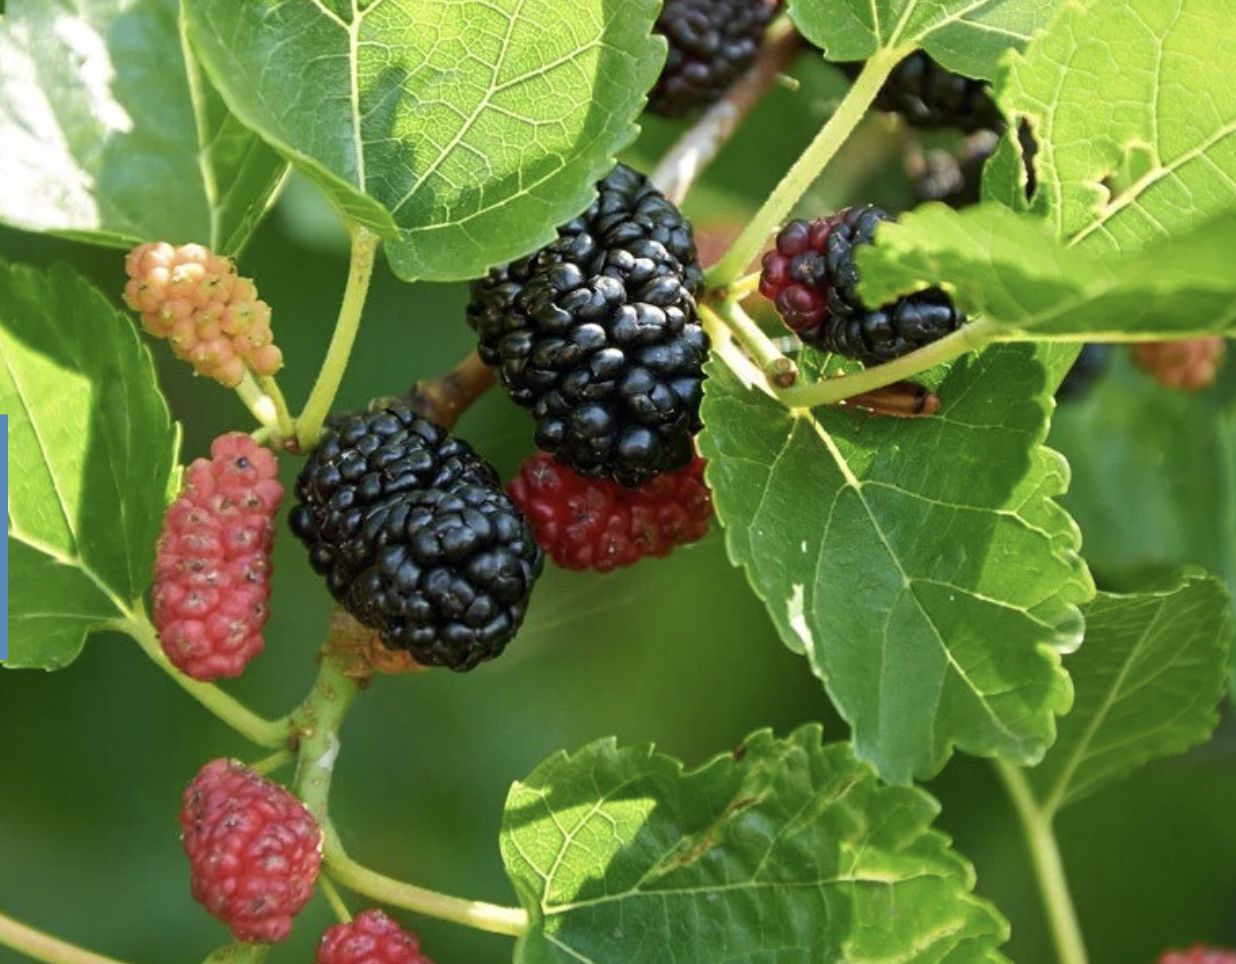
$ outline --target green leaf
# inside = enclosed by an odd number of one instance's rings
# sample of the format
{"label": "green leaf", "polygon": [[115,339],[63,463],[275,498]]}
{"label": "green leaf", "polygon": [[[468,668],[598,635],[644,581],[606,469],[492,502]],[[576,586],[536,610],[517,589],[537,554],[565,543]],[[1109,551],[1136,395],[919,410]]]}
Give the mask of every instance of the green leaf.
{"label": "green leaf", "polygon": [[939,416],[917,420],[883,419],[837,408],[791,411],[715,363],[705,384],[701,449],[709,461],[708,476],[732,561],[744,567],[788,646],[806,654],[839,711],[853,726],[856,751],[892,783],[935,774],[954,748],[1021,762],[1035,762],[1054,738],[1054,715],[1067,711],[1071,693],[1058,656],[1080,642],[1081,624],[1076,605],[1094,592],[1077,550],[1077,529],[1052,500],[1067,488],[1068,465],[1040,445],[1046,432],[1043,370],[1029,346],[999,346],[953,364],[938,390],[943,401]]}
{"label": "green leaf", "polygon": [[157,537],[177,450],[177,433],[156,383],[152,361],[131,323],[85,280],[61,265],[44,272],[0,262],[0,407],[10,418],[8,529],[12,586],[10,624],[13,634],[9,666],[62,667],[73,660],[89,631],[137,609],[150,583]]}
{"label": "green leaf", "polygon": [[[1083,531],[1086,559],[1103,586],[1124,591],[1135,589],[1143,576],[1194,565],[1223,578],[1236,593],[1236,369],[1226,364],[1215,387],[1202,393],[1189,393],[1165,388],[1131,363],[1126,350],[1114,349],[1101,379],[1084,398],[1058,407],[1049,438],[1070,462],[1074,481],[1062,501]],[[1129,522],[1129,506],[1137,506],[1135,525]]]}
{"label": "green leaf", "polygon": [[930,824],[939,809],[935,801],[919,789],[886,787],[841,744],[820,745],[820,728],[811,724],[780,741],[765,730],[751,735],[739,749],[691,772],[649,747],[619,748],[610,740],[549,759],[510,791],[500,840],[504,861],[532,921],[515,954],[518,964],[588,961],[592,964],[712,964],[723,961],[793,964],[797,962],[1002,962],[995,948],[1007,938],[1007,925],[991,906],[973,896],[974,870]]}
{"label": "green leaf", "polygon": [[998,59],[1006,49],[1023,45],[1034,32],[1047,24],[1061,0],[789,0],[789,13],[801,33],[813,44],[825,50],[828,59],[843,62],[869,58],[881,48],[920,47],[945,67],[971,77],[989,79],[995,76]]}
{"label": "green leaf", "polygon": [[78,657],[88,634],[110,621],[122,618],[125,614],[114,599],[72,560],[67,562],[9,535],[9,623],[11,650],[9,659],[0,665],[12,669],[22,668],[61,669]]}
{"label": "green leaf", "polygon": [[998,204],[984,204],[957,211],[932,203],[904,215],[898,223],[880,226],[875,245],[859,250],[857,258],[863,278],[859,291],[868,304],[882,304],[905,292],[933,285],[946,285],[970,316],[981,312],[987,322],[1036,337],[1089,335],[1089,340],[1105,340],[1133,333],[1146,338],[1222,332],[1236,323],[1236,273],[1231,268],[1230,252],[1236,245],[1236,218],[1224,216],[1201,222],[1182,235],[1159,238],[1130,253],[1098,252],[1064,246],[1040,217],[1016,213]]}
{"label": "green leaf", "polygon": [[184,52],[175,0],[15,0],[0,25],[0,144],[0,221],[31,231],[51,232],[124,248],[149,240],[204,243],[223,253],[235,254],[253,232],[287,166],[251,132],[238,123]]}
{"label": "green leaf", "polygon": [[[1008,116],[1028,120],[1040,144],[1035,163],[1039,186],[1031,209],[1048,218],[1059,235],[1086,249],[1102,251],[1135,249],[1149,241],[1175,235],[1236,206],[1236,92],[1225,57],[1216,56],[1216,38],[1236,36],[1236,7],[1228,0],[1097,0],[1063,7],[1057,20],[1020,55],[1011,53],[997,84],[1000,105]],[[995,195],[1007,200],[1020,190],[1011,180],[1012,167],[1004,166],[992,174],[1001,180]]]}
{"label": "green leaf", "polygon": [[578,0],[569,4],[505,0],[483,3],[444,3],[439,0],[398,0],[358,5],[185,0],[194,45],[231,108],[328,193],[345,214],[383,235],[391,266],[404,280],[477,278],[490,266],[529,251],[552,238],[555,226],[587,207],[597,180],[613,166],[613,154],[634,138],[636,117],[664,59],[664,41],[649,34],[660,5],[654,0]]}
{"label": "green leaf", "polygon": [[1152,760],[1176,754],[1205,741],[1218,723],[1218,705],[1224,694],[1233,621],[1228,594],[1216,579],[1190,577],[1172,590],[1134,595],[1100,594],[1085,607],[1086,644],[1066,661],[1076,692],[1073,710],[1060,722],[1058,739],[1041,764],[1026,774],[1048,815]]}

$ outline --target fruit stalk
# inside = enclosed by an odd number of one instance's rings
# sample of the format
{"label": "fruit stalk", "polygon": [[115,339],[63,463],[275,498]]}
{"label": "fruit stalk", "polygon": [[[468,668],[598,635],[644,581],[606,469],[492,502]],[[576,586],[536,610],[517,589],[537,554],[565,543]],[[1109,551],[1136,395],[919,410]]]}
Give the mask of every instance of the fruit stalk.
{"label": "fruit stalk", "polygon": [[735,300],[727,300],[714,308],[707,304],[700,305],[701,318],[705,319],[706,327],[724,324],[750,354],[772,386],[783,389],[793,386],[797,380],[798,372],[796,364],[779,350],[773,342],[746,313]]}
{"label": "fruit stalk", "polygon": [[324,824],[324,859],[334,880],[354,891],[381,903],[402,908],[487,932],[520,937],[528,927],[528,914],[521,908],[507,907],[446,895],[391,878],[358,864],[347,855],[336,832],[330,824]]}
{"label": "fruit stalk", "polygon": [[705,273],[709,287],[725,286],[738,278],[763,247],[768,237],[789,215],[794,205],[816,179],[850,136],[869,108],[892,69],[909,51],[908,47],[881,50],[870,58],[836,111],[800,156],[723,257]]}
{"label": "fruit stalk", "polygon": [[34,929],[0,912],[0,946],[5,946],[47,964],[125,964],[125,962],[89,951],[45,932]]}
{"label": "fruit stalk", "polygon": [[155,628],[143,611],[110,627],[131,636],[156,665],[192,697],[223,722],[256,745],[277,749],[286,747],[289,736],[289,717],[269,721],[258,715],[212,683],[203,683],[192,679],[174,667],[162,649]]}
{"label": "fruit stalk", "polygon": [[315,447],[323,423],[332,406],[350,357],[359,326],[380,240],[378,236],[359,224],[351,226],[351,252],[349,273],[343,299],[330,345],[309,398],[296,423],[296,438],[301,450],[306,451]]}

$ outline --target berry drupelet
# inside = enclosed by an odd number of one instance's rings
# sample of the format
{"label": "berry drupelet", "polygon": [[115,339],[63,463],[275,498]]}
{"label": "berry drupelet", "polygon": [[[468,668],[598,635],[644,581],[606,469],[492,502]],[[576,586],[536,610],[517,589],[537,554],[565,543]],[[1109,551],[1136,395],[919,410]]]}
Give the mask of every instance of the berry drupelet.
{"label": "berry drupelet", "polygon": [[894,219],[880,208],[869,206],[845,209],[832,216],[809,221],[792,221],[777,236],[775,249],[764,256],[760,284],[761,294],[773,301],[784,322],[806,343],[870,365],[893,360],[956,330],[965,320],[944,292],[934,287],[869,310],[858,296],[859,273],[855,257],[855,248],[872,243],[878,223]]}
{"label": "berry drupelet", "polygon": [[586,477],[607,476],[622,485],[636,488],[659,474],[686,466],[694,456],[693,437],[700,427],[699,410],[708,340],[696,318],[696,300],[704,285],[690,226],[674,206],[640,174],[620,164],[598,186],[598,199],[582,214],[558,229],[558,238],[529,257],[495,270],[474,284],[466,315],[478,333],[480,357],[497,368],[510,398],[534,413],[536,445]]}

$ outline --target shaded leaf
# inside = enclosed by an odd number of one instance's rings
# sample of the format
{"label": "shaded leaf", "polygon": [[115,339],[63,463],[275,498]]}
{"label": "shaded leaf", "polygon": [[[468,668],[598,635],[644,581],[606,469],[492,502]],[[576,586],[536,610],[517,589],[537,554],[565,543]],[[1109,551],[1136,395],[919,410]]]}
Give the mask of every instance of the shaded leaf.
{"label": "shaded leaf", "polygon": [[81,277],[59,265],[46,272],[0,263],[0,408],[10,416],[10,480],[8,524],[13,590],[11,621],[14,631],[10,665],[62,666],[75,656],[86,633],[101,622],[133,610],[150,585],[156,543],[177,449],[177,433],[156,383],[152,362],[131,323]]}
{"label": "shaded leaf", "polygon": [[1230,253],[1236,243],[1236,218],[1223,216],[1199,223],[1182,235],[1160,238],[1126,254],[1069,248],[1057,240],[1041,217],[1016,213],[998,204],[985,204],[958,211],[933,203],[903,215],[898,223],[884,225],[877,231],[877,243],[857,252],[863,279],[859,291],[868,304],[881,304],[907,291],[942,283],[955,293],[957,302],[972,316],[981,312],[987,320],[1031,336],[1089,335],[1091,341],[1133,333],[1149,338],[1220,332],[1236,324],[1236,273],[1231,270]]}
{"label": "shaded leaf", "polygon": [[[1165,388],[1132,364],[1125,349],[1113,349],[1103,377],[1083,399],[1059,407],[1054,417],[1050,440],[1070,460],[1074,482],[1062,500],[1083,531],[1086,559],[1104,586],[1124,591],[1136,588],[1140,576],[1195,565],[1223,578],[1236,593],[1236,368],[1225,366],[1219,383],[1211,390],[1192,394]],[[1137,506],[1136,524],[1129,524],[1129,506]]]}
{"label": "shaded leaf", "polygon": [[0,25],[0,144],[0,221],[28,230],[50,232],[125,248],[152,239],[204,243],[223,253],[236,253],[252,233],[287,166],[251,132],[238,123],[183,49],[176,0],[15,0]]}
{"label": "shaded leaf", "polygon": [[848,61],[867,59],[879,49],[910,46],[924,48],[939,64],[968,76],[987,79],[994,77],[998,59],[1006,49],[1023,45],[1034,32],[1047,24],[1061,0],[789,0],[789,12],[800,32],[812,43],[825,50],[829,60]]}
{"label": "shaded leaf", "polygon": [[358,6],[187,0],[186,9],[195,46],[231,108],[320,186],[346,214],[383,235],[390,264],[401,277],[446,280],[480,276],[490,266],[529,251],[553,237],[554,227],[587,207],[596,181],[613,166],[613,155],[636,135],[634,120],[664,58],[664,41],[649,34],[660,5],[654,0],[582,0],[568,5],[541,0],[498,0],[488,3],[443,3],[438,0],[395,0]]}
{"label": "shaded leaf", "polygon": [[[1011,54],[998,81],[999,101],[1007,116],[1028,120],[1040,144],[1035,163],[1039,185],[1031,209],[1050,220],[1058,235],[1091,251],[1132,250],[1150,241],[1180,234],[1219,213],[1236,209],[1236,93],[1225,58],[1215,55],[1215,38],[1236,36],[1236,7],[1226,0],[1096,0],[1062,7],[1058,20],[1021,55]],[[1011,179],[1011,165],[992,171],[994,196],[1014,199],[1020,189]]]}
{"label": "shaded leaf", "polygon": [[1076,551],[1079,537],[1070,519],[1053,500],[1067,487],[1068,467],[1056,454],[1039,446],[1046,432],[1043,369],[1028,346],[1001,346],[953,364],[938,389],[943,402],[939,416],[907,422],[833,408],[791,411],[716,364],[707,379],[700,447],[709,461],[708,478],[733,562],[743,565],[788,646],[806,654],[839,711],[853,726],[856,751],[892,783],[938,772],[955,746],[975,754],[1033,763],[1054,739],[1054,715],[1067,711],[1071,692],[1057,655],[1080,642],[1081,622],[1076,605],[1094,591]]}
{"label": "shaded leaf", "polygon": [[1229,596],[1217,579],[1194,577],[1167,591],[1132,595],[1100,594],[1085,607],[1086,644],[1066,662],[1076,690],[1074,708],[1060,723],[1058,739],[1041,764],[1027,775],[1047,814],[1089,794],[1151,760],[1176,754],[1205,741],[1218,723],[1218,705],[1225,691],[1232,624]]}
{"label": "shaded leaf", "polygon": [[820,727],[810,724],[780,741],[764,730],[750,736],[738,750],[686,774],[678,762],[647,747],[619,748],[611,741],[596,742],[573,755],[553,756],[510,790],[500,839],[504,862],[532,919],[514,958],[521,964],[586,961],[596,964],[713,964],[717,961],[792,962],[1003,961],[995,949],[1007,936],[1007,925],[989,905],[973,896],[974,870],[930,824],[939,807],[919,789],[884,787],[869,768],[853,759],[847,744],[820,745]]}

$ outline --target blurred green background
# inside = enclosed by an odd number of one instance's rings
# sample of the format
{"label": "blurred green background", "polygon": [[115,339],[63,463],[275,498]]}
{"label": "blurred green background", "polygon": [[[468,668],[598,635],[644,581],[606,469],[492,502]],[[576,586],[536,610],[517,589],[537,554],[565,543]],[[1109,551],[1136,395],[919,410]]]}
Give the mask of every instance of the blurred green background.
{"label": "blurred green background", "polygon": [[[396,877],[459,895],[514,904],[497,852],[497,833],[507,788],[549,754],[613,734],[623,743],[650,742],[696,766],[757,728],[782,732],[814,719],[839,740],[847,734],[804,661],[783,648],[742,574],[729,566],[717,527],[704,543],[606,577],[547,571],[519,639],[501,659],[464,676],[441,672],[376,681],[346,724],[331,810],[352,856]],[[59,674],[0,672],[0,910],[92,949],[140,964],[199,961],[229,936],[191,900],[175,816],[182,788],[204,762],[220,755],[261,756],[186,697],[124,637],[96,636],[77,663]],[[1094,964],[1150,964],[1162,948],[1202,941],[1236,946],[1236,728],[1229,716],[1211,744],[1183,758],[1159,764],[1065,813],[1059,825],[1069,875]],[[1099,578],[1113,587],[1181,563],[1198,562],[1231,577],[1231,528],[1214,517],[1232,511],[1233,378],[1198,398],[1170,397],[1128,366],[1120,356],[1095,395],[1061,413],[1054,438],[1076,467],[1070,499]],[[241,274],[257,279],[288,363],[280,381],[294,408],[305,399],[326,345],[346,273],[346,250],[337,218],[305,183],[294,181],[241,260]],[[362,333],[337,408],[352,408],[442,371],[471,349],[463,285],[402,285],[382,267],[375,279]],[[977,866],[978,892],[995,901],[1014,925],[1007,955],[1022,964],[1053,960],[1019,827],[987,763],[959,757],[928,788],[943,804],[938,824]],[[842,82],[824,64],[799,63],[794,72],[800,91],[775,90],[708,173],[686,206],[704,239],[734,232],[830,112]],[[297,543],[285,533],[279,542],[267,650],[229,690],[269,717],[291,710],[310,686],[329,602]],[[911,203],[898,130],[877,119],[867,123],[803,204],[814,213],[860,199],[902,208]],[[153,347],[173,412],[185,425],[184,461],[203,454],[216,433],[250,424],[234,396],[192,376],[159,344]],[[526,415],[492,391],[463,420],[458,430],[508,474],[532,448]],[[0,231],[0,257],[37,264],[66,259],[114,294],[124,284],[121,253]],[[511,940],[403,914],[437,964],[489,964],[510,959]],[[306,961],[332,914],[318,895],[271,962]],[[627,159],[646,171],[683,127],[651,120]],[[1140,440],[1127,451],[1118,433]],[[0,964],[20,959],[0,948]],[[286,459],[285,483],[298,467]]]}

